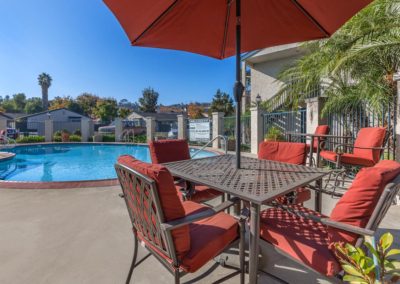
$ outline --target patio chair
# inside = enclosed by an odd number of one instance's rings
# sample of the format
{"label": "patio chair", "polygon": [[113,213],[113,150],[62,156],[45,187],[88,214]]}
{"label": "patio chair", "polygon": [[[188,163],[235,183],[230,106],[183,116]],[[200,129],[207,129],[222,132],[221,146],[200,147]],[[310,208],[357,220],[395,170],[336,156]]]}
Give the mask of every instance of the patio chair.
{"label": "patio chair", "polygon": [[[300,165],[305,165],[307,156],[307,148],[305,143],[285,142],[273,142],[270,141],[266,142],[261,142],[259,147],[258,158],[261,159],[269,160],[293,164]],[[277,199],[278,202],[289,204],[302,204],[311,198],[311,193],[309,189],[303,188],[296,189],[297,190]]]}
{"label": "patio chair", "polygon": [[[334,151],[325,150],[320,152],[321,158],[327,161],[335,163],[337,168],[343,167],[371,167],[378,163],[383,152],[384,146],[388,139],[387,130],[383,127],[369,127],[367,128],[361,128],[353,145],[349,144],[337,144],[334,149]],[[350,153],[345,152],[346,149],[353,149]],[[333,143],[326,141],[326,143],[333,144]]]}
{"label": "patio chair", "polygon": [[[191,159],[190,153],[189,146],[187,141],[183,139],[174,139],[172,140],[163,140],[153,141],[149,143],[149,146],[152,163],[159,164],[178,161]],[[224,200],[224,194],[220,192],[210,188],[202,185],[198,185],[182,180],[178,180],[177,188],[183,192],[182,197],[186,200],[190,200],[196,202],[205,202],[215,198],[220,197]]]}
{"label": "patio chair", "polygon": [[351,186],[338,202],[329,217],[298,205],[280,206],[280,208],[273,208],[262,211],[261,216],[260,235],[265,244],[272,246],[281,254],[320,274],[330,277],[340,277],[341,267],[335,256],[333,244],[339,242],[361,246],[362,236],[373,237],[379,225],[387,212],[399,190],[400,184],[400,163],[386,160],[380,162],[373,167],[361,169]]}
{"label": "patio chair", "polygon": [[[315,160],[312,154],[317,154],[317,159],[320,151],[324,149],[326,138],[321,138],[315,137],[311,140],[311,144],[307,144],[307,152],[309,153],[310,157],[310,166],[316,165]],[[330,131],[330,127],[327,125],[318,125],[314,133],[314,134],[323,135],[328,135]]]}
{"label": "patio chair", "polygon": [[132,224],[135,241],[133,260],[125,283],[129,283],[136,263],[139,242],[169,270],[174,276],[176,284],[180,282],[180,277],[187,273],[194,273],[208,262],[225,250],[239,242],[240,270],[235,275],[240,273],[241,284],[244,280],[244,217],[239,222],[231,216],[222,212],[236,203],[236,199],[229,200],[214,208],[189,201],[182,201],[179,197],[175,187],[172,175],[164,166],[157,164],[150,164],[137,160],[131,156],[126,155],[119,158],[115,168],[122,188],[123,194]]}

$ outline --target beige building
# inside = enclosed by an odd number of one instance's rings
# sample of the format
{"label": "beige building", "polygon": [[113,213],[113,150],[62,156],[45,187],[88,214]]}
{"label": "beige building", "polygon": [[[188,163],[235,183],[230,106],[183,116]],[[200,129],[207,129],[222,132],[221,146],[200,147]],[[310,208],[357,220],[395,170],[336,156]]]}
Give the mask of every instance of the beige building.
{"label": "beige building", "polygon": [[242,57],[243,65],[243,75],[248,78],[243,78],[243,82],[246,82],[246,95],[248,96],[247,101],[254,103],[258,94],[259,94],[263,101],[269,99],[275,95],[283,82],[278,80],[278,76],[281,71],[305,54],[305,50],[297,44],[290,44],[272,47],[249,53]]}

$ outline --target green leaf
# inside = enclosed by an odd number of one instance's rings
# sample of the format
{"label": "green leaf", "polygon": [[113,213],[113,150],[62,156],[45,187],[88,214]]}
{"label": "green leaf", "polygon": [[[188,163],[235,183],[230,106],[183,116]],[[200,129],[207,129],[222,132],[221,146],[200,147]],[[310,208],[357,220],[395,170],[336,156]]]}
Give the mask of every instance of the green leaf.
{"label": "green leaf", "polygon": [[400,249],[392,249],[386,253],[386,257],[387,257],[395,255],[400,254]]}
{"label": "green leaf", "polygon": [[342,265],[343,270],[347,273],[354,276],[358,276],[362,277],[363,276],[362,273],[359,272],[354,266],[350,265]]}
{"label": "green leaf", "polygon": [[359,284],[364,284],[364,283],[368,284],[368,282],[364,279],[360,277],[349,275],[345,275],[343,279],[345,281],[350,283]]}
{"label": "green leaf", "polygon": [[379,243],[382,248],[383,252],[384,252],[392,245],[393,241],[393,235],[390,233],[388,232],[381,236]]}
{"label": "green leaf", "polygon": [[380,263],[380,258],[376,250],[375,249],[370,243],[366,242],[364,244],[373,255],[375,256],[379,263]]}

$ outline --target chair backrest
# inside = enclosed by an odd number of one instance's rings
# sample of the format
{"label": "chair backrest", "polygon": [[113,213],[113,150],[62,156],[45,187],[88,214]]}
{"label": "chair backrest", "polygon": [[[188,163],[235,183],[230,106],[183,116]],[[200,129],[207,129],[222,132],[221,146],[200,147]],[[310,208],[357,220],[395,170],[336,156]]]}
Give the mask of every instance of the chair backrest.
{"label": "chair backrest", "polygon": [[306,161],[307,155],[307,147],[305,143],[283,142],[276,142],[269,141],[260,143],[259,148],[258,157],[259,159],[270,160],[288,163],[299,165],[304,165]]}
{"label": "chair backrest", "polygon": [[[394,161],[384,160],[372,167],[361,169],[350,187],[336,205],[331,214],[330,219],[340,222],[368,229],[375,231],[379,225],[390,206],[399,188],[400,163]],[[345,241],[343,242],[355,243],[359,236],[332,228],[328,228],[329,236],[332,242]]]}
{"label": "chair backrest", "polygon": [[[314,133],[314,134],[318,134],[325,135],[329,134],[330,130],[330,127],[327,125],[318,125]],[[319,145],[317,145],[318,143],[318,138],[315,137],[312,142],[312,147],[315,148]],[[322,142],[326,140],[326,138],[320,138],[320,140],[319,141]]]}
{"label": "chair backrest", "polygon": [[[355,147],[383,147],[385,142],[386,132],[387,132],[386,128],[382,127],[369,127],[367,128],[361,128],[358,134],[354,144]],[[380,159],[380,155],[381,157],[382,150],[378,149],[375,150],[371,149],[362,149],[354,148],[353,153],[357,156],[368,159],[373,160],[376,164]]]}
{"label": "chair backrest", "polygon": [[156,164],[165,163],[191,159],[190,154],[188,142],[184,139],[175,139],[171,140],[163,140],[153,141],[149,143],[149,147],[152,163]]}
{"label": "chair backrest", "polygon": [[182,203],[175,188],[173,179],[169,171],[164,166],[157,164],[150,164],[137,160],[131,156],[126,155],[120,157],[115,167],[122,189],[135,234],[152,250],[162,254],[177,264],[179,259],[183,258],[190,249],[190,242],[189,227],[185,226],[175,229],[170,233],[161,229],[160,223],[184,217],[185,213]]}

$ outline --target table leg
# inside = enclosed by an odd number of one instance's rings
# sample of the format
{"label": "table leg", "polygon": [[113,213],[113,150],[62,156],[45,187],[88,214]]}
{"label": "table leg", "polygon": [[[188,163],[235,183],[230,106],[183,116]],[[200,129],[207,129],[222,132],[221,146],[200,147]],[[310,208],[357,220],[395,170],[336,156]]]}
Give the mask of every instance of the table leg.
{"label": "table leg", "polygon": [[250,223],[250,240],[249,247],[250,245],[249,252],[249,284],[256,284],[258,279],[258,267],[259,245],[260,223],[260,205],[251,202],[250,207],[250,212],[251,216]]}
{"label": "table leg", "polygon": [[317,191],[315,191],[315,211],[321,213],[322,207],[321,209],[322,198],[322,194],[320,190],[322,189],[322,179],[316,181],[316,185]]}
{"label": "table leg", "polygon": [[313,152],[314,140],[314,136],[311,136],[310,152],[309,153],[309,166],[312,167],[313,165],[312,159],[313,157]]}

